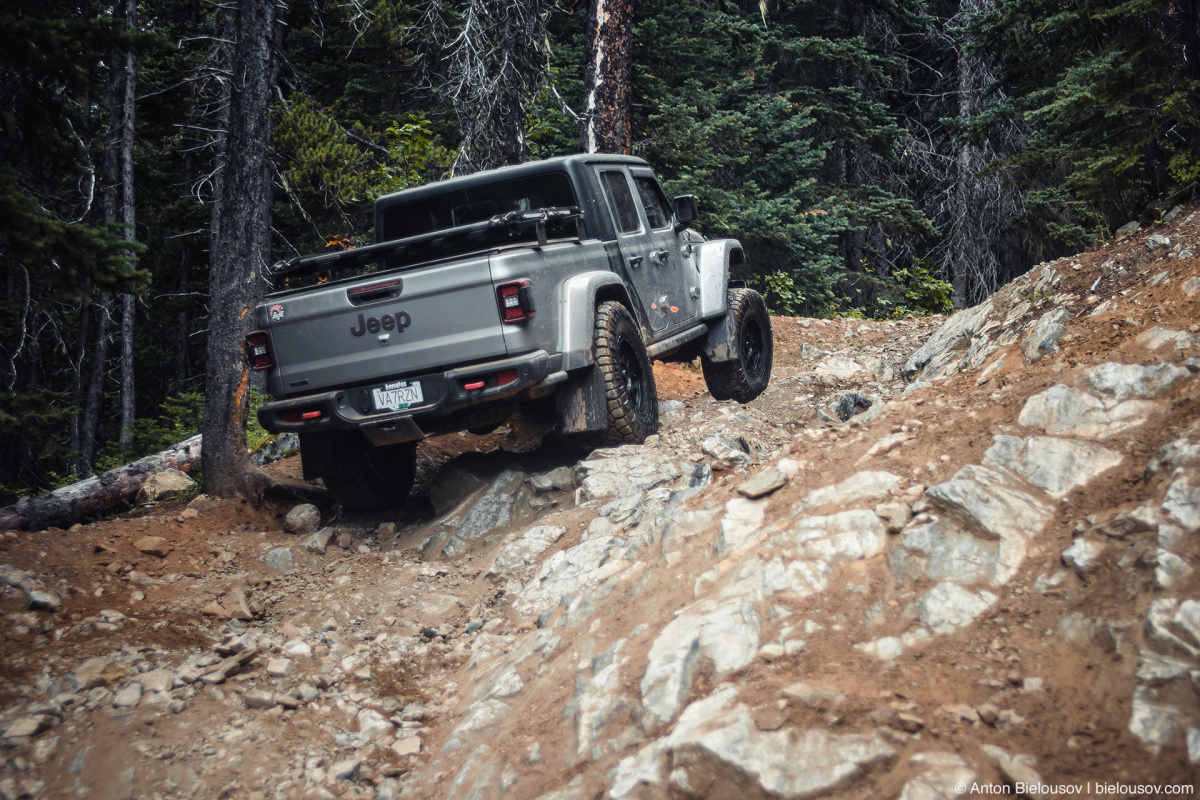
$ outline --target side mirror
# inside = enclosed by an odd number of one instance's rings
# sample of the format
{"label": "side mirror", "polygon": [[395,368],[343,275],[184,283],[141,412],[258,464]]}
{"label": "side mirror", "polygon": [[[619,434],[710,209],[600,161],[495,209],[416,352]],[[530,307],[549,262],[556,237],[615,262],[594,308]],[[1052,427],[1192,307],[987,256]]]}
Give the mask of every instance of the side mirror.
{"label": "side mirror", "polygon": [[674,198],[674,209],[676,220],[676,229],[680,230],[689,223],[698,219],[698,209],[695,195],[684,195]]}

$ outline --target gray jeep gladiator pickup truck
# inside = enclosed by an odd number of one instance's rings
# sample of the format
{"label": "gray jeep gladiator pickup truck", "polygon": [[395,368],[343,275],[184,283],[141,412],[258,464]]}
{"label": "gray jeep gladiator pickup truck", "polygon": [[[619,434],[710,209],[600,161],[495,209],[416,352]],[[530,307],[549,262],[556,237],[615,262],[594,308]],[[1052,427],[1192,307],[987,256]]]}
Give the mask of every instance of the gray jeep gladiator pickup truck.
{"label": "gray jeep gladiator pickup truck", "polygon": [[260,406],[257,417],[269,432],[298,432],[305,478],[319,478],[349,510],[373,510],[402,503],[415,477],[415,443],[425,437],[464,430],[490,431],[524,404],[539,404],[555,413],[559,432],[584,435],[592,444],[639,443],[658,429],[658,405],[650,359],[689,361],[698,356],[712,396],[746,403],[761,394],[770,379],[773,349],[770,317],[759,293],[730,283],[729,267],[746,259],[737,240],[707,240],[686,226],[698,217],[694,195],[668,201],[648,163],[640,158],[608,155],[575,155],[501,168],[386,195],[375,202],[375,245],[285,260],[270,269],[277,290],[253,310],[256,330],[245,337],[252,368],[265,371],[273,400]]}

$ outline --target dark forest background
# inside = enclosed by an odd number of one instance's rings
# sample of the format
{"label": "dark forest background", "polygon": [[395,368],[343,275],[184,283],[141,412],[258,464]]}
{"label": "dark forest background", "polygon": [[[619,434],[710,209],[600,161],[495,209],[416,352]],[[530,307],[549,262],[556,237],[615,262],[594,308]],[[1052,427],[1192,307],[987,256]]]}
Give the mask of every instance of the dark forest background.
{"label": "dark forest background", "polygon": [[[671,194],[698,194],[702,233],[742,239],[750,259],[741,277],[763,293],[775,314],[891,316],[948,312],[976,303],[1035,263],[1083,248],[1132,219],[1152,220],[1196,195],[1200,169],[1200,1],[840,0],[439,0],[270,3],[261,36],[269,49],[270,144],[264,152],[274,198],[255,211],[269,228],[272,259],[371,241],[372,201],[380,194],[496,165],[578,151],[587,142],[596,51],[629,68],[619,86],[605,83],[628,118],[624,132],[596,147],[631,151],[653,163]],[[0,504],[110,467],[199,429],[204,399],[210,300],[210,246],[215,226],[240,222],[213,218],[227,153],[239,7],[267,0],[9,1],[0,10],[0,368]],[[630,30],[624,41],[594,41],[587,21],[603,10]]]}

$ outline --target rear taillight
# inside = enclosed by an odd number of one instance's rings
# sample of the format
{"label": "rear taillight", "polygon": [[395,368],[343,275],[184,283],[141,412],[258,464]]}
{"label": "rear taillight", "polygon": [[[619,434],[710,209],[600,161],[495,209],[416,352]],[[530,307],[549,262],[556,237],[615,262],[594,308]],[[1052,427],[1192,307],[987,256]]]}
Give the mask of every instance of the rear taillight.
{"label": "rear taillight", "polygon": [[497,289],[497,298],[501,319],[506,324],[513,324],[527,321],[533,318],[535,314],[535,309],[530,279],[524,279],[500,285]]}
{"label": "rear taillight", "polygon": [[266,331],[254,331],[245,336],[247,356],[253,370],[265,370],[273,367],[273,355],[269,336]]}

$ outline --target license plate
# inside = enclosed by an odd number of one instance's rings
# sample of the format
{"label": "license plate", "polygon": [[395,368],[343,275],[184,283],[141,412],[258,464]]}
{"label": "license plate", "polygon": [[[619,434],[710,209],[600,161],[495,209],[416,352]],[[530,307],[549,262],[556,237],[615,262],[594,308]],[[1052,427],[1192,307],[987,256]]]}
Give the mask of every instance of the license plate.
{"label": "license plate", "polygon": [[373,389],[373,397],[376,410],[401,410],[423,402],[423,392],[419,381],[401,381],[386,384],[382,387]]}

